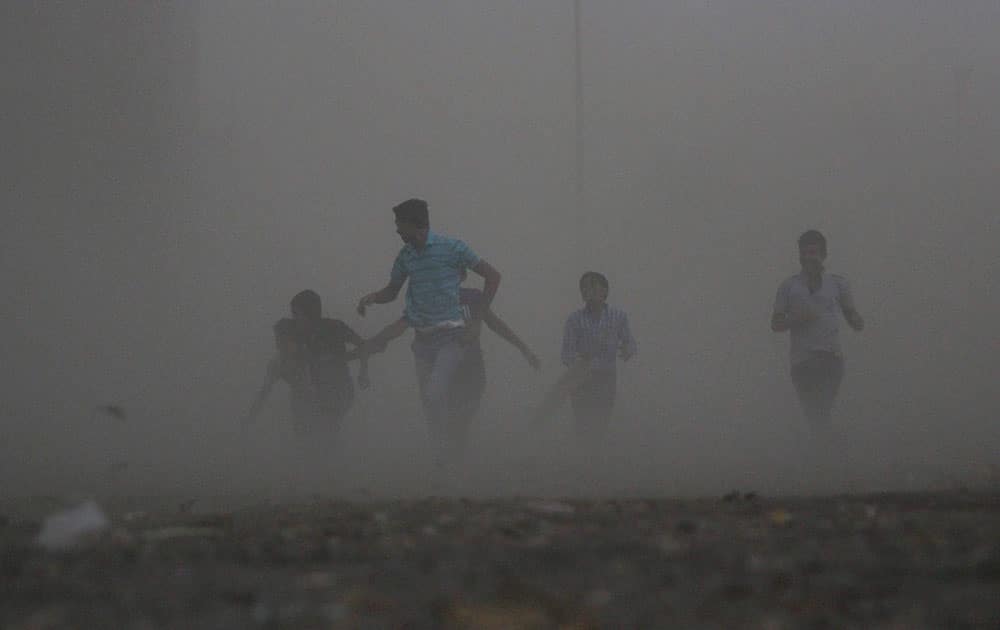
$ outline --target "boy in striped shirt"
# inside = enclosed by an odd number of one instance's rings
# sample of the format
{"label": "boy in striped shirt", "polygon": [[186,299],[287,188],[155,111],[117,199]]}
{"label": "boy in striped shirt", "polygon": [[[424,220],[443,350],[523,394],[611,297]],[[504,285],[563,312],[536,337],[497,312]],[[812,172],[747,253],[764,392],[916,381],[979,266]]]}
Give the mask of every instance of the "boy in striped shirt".
{"label": "boy in striped shirt", "polygon": [[[365,344],[364,353],[381,352],[390,340],[401,335],[407,326],[414,328],[416,336],[412,345],[419,389],[434,450],[436,468],[444,468],[448,453],[448,428],[450,393],[456,371],[461,368],[466,348],[474,339],[484,312],[488,311],[500,283],[500,273],[462,241],[430,231],[428,203],[420,199],[410,199],[394,207],[396,230],[404,244],[394,262],[388,284],[380,290],[365,295],[358,303],[357,312],[364,317],[367,308],[375,304],[386,304],[395,300],[404,284],[408,283],[403,318],[391,324]],[[461,274],[468,268],[485,279],[479,301],[465,320],[460,300]]]}
{"label": "boy in striped shirt", "polygon": [[579,436],[589,443],[600,440],[606,432],[615,400],[617,381],[616,361],[619,356],[626,362],[637,354],[637,343],[631,333],[626,313],[607,304],[609,285],[607,278],[601,273],[589,271],[580,276],[579,286],[584,307],[572,313],[566,321],[561,352],[562,363],[569,369],[557,389],[568,390]]}

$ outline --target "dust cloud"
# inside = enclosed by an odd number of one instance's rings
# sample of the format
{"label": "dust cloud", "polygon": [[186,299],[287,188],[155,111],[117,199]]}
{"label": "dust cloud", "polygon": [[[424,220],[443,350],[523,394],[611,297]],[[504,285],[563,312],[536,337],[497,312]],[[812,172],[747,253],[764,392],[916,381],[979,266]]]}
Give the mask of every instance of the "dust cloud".
{"label": "dust cloud", "polygon": [[[543,372],[533,373],[513,348],[484,331],[489,380],[460,491],[469,494],[701,494],[743,488],[769,492],[808,492],[802,420],[788,376],[787,339],[767,329],[777,283],[797,271],[796,237],[814,227],[829,238],[828,268],[849,278],[868,328],[858,336],[842,325],[847,371],[835,414],[850,444],[850,473],[835,490],[918,488],[995,480],[1000,433],[997,258],[1000,77],[1000,4],[973,0],[955,6],[923,2],[581,1],[582,197],[576,195],[574,3],[447,0],[420,3],[220,1],[142,5],[112,0],[76,6],[11,2],[2,10],[5,162],[2,244],[3,408],[0,468],[7,494],[121,493],[290,496],[314,492],[350,496],[426,494],[428,451],[408,340],[372,360],[372,390],[359,393],[338,444],[303,444],[292,435],[280,386],[248,436],[238,430],[273,350],[271,327],[301,288],[319,291],[326,311],[367,337],[400,314],[403,299],[358,318],[353,307],[362,295],[383,286],[399,246],[389,208],[412,195],[429,200],[432,229],[463,239],[504,274],[494,309],[543,358]],[[565,316],[580,305],[576,279],[590,268],[610,277],[610,303],[628,312],[641,354],[620,367],[614,429],[602,456],[580,460],[567,413],[539,427],[528,414],[560,372],[558,349]],[[116,418],[100,405],[119,405],[128,415]]]}

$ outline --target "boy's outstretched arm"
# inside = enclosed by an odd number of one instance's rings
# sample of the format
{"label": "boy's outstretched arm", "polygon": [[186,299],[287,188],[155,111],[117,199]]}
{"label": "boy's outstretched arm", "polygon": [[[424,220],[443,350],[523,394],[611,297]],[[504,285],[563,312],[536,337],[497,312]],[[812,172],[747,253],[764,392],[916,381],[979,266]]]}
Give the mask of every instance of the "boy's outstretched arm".
{"label": "boy's outstretched arm", "polygon": [[540,369],[541,364],[539,359],[523,341],[507,324],[488,307],[484,310],[483,317],[483,321],[487,327],[513,346],[519,350],[531,367],[536,370]]}
{"label": "boy's outstretched arm", "polygon": [[406,319],[402,317],[386,326],[374,336],[366,340],[363,346],[358,350],[369,355],[384,352],[389,342],[399,337],[409,328],[409,324]]}
{"label": "boy's outstretched arm", "polygon": [[363,390],[370,388],[370,381],[368,367],[368,362],[369,354],[363,350],[365,340],[346,324],[343,325],[346,341],[354,345],[356,349],[347,353],[346,358],[349,361],[355,359],[359,359],[359,370],[357,378],[359,387]]}
{"label": "boy's outstretched arm", "polygon": [[357,306],[357,311],[361,316],[365,316],[367,307],[376,304],[382,304],[391,302],[396,299],[406,279],[404,275],[394,273],[386,286],[378,291],[373,292],[366,295],[361,298]]}

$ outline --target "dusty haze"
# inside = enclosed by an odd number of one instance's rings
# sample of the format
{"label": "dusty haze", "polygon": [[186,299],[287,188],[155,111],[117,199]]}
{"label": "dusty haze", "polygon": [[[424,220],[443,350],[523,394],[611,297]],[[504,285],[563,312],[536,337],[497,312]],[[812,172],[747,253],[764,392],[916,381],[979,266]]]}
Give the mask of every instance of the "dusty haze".
{"label": "dusty haze", "polygon": [[[411,195],[429,200],[433,229],[465,240],[505,276],[494,309],[541,355],[545,370],[532,374],[515,350],[484,331],[489,384],[472,447],[467,491],[508,494],[597,492],[687,494],[751,487],[766,492],[803,492],[798,460],[804,431],[787,373],[787,339],[767,329],[777,283],[797,270],[796,236],[817,227],[829,238],[828,269],[849,276],[868,328],[860,337],[841,326],[848,370],[836,415],[850,438],[855,489],[914,487],[986,480],[1000,453],[997,238],[1000,158],[1000,5],[993,1],[935,2],[788,1],[582,2],[584,199],[575,199],[573,3],[566,2],[209,2],[141,8],[111,0],[72,8],[15,3],[2,9],[5,161],[2,244],[3,397],[0,469],[7,495],[86,493],[425,493],[427,452],[408,339],[372,362],[373,390],[359,394],[337,451],[306,473],[285,419],[285,389],[279,388],[249,439],[237,432],[273,347],[270,327],[303,287],[321,292],[326,312],[368,336],[399,314],[403,298],[360,319],[352,310],[360,295],[383,286],[399,246],[389,208]],[[641,355],[619,370],[619,398],[609,458],[592,466],[596,484],[572,473],[566,452],[573,436],[566,415],[544,428],[530,427],[524,413],[558,375],[558,349],[564,317],[579,304],[576,280],[584,269],[603,270],[611,280],[611,303],[629,312]],[[130,412],[121,423],[93,410],[111,402]],[[126,473],[109,473],[113,461],[128,462]]]}

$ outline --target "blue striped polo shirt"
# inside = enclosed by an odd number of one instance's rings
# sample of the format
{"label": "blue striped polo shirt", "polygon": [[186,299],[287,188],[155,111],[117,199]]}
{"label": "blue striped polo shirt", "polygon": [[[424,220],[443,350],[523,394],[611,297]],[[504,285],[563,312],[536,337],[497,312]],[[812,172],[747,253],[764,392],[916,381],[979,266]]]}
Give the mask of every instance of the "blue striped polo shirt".
{"label": "blue striped polo shirt", "polygon": [[405,298],[406,302],[404,317],[411,326],[418,328],[435,326],[447,322],[462,322],[463,316],[459,301],[459,291],[462,269],[474,267],[481,260],[464,241],[429,232],[425,246],[420,252],[411,244],[405,245],[398,254],[391,272],[391,282],[409,281]]}

